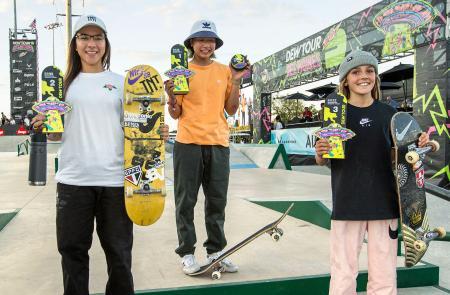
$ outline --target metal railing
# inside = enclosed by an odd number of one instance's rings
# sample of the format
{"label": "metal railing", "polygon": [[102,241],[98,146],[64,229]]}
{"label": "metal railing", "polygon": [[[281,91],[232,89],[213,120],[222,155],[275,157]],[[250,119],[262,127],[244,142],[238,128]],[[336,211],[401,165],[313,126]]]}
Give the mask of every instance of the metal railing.
{"label": "metal railing", "polygon": [[22,142],[17,145],[17,155],[18,157],[22,155],[28,155],[29,153],[30,140],[28,139],[26,139],[26,140]]}

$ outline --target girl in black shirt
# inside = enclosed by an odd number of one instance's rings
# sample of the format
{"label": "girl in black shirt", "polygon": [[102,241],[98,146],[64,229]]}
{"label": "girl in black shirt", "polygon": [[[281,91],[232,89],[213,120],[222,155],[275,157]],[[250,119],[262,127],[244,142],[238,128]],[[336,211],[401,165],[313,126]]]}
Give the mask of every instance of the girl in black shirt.
{"label": "girl in black shirt", "polygon": [[[330,238],[331,251],[330,256],[331,270],[330,295],[343,295],[356,294],[356,278],[358,274],[358,258],[366,232],[368,240],[368,267],[369,277],[366,294],[389,295],[396,295],[397,237],[399,213],[395,185],[395,180],[391,167],[391,150],[392,144],[389,125],[395,109],[378,101],[380,97],[380,80],[378,76],[378,62],[372,54],[364,51],[354,51],[346,56],[339,69],[339,92],[348,98],[347,111],[347,127],[355,132],[356,136],[346,142],[346,159],[331,160],[332,199],[333,205]],[[322,156],[330,151],[330,145],[326,139],[319,139],[315,145],[317,165],[325,165],[329,161]],[[422,133],[419,139],[419,146],[425,146],[429,140],[427,133]]]}

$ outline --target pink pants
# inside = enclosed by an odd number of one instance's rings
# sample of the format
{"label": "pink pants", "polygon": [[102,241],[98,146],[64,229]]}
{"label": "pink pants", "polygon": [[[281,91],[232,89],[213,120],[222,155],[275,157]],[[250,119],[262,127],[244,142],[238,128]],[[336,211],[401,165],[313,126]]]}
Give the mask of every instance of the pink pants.
{"label": "pink pants", "polygon": [[396,282],[397,246],[397,239],[392,239],[389,234],[389,225],[391,230],[396,232],[398,228],[398,219],[390,219],[392,220],[348,221],[332,220],[331,224],[330,241],[330,247],[331,277],[329,295],[356,295],[356,278],[358,274],[358,262],[360,252],[366,232],[368,233],[368,274],[367,295],[393,295],[397,294]]}

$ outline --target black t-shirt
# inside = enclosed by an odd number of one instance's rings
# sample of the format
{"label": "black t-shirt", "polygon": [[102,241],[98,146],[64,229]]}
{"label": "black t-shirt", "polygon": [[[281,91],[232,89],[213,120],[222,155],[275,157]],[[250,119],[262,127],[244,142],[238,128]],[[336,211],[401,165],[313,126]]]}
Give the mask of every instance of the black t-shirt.
{"label": "black t-shirt", "polygon": [[332,220],[376,220],[399,218],[395,179],[391,166],[391,153],[392,141],[390,133],[390,121],[396,110],[390,106],[375,100],[373,104],[367,107],[361,108],[348,104],[347,109],[347,127],[355,132],[356,136],[346,142],[346,149],[345,153],[346,159],[342,160],[331,160],[332,199],[333,203]]}

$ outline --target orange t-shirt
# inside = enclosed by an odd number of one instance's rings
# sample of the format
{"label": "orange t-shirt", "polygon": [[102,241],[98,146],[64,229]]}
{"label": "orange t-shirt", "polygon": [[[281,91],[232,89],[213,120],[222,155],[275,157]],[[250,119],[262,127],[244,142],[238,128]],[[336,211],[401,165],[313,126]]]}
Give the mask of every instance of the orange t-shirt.
{"label": "orange t-shirt", "polygon": [[225,102],[229,98],[231,91],[231,72],[229,67],[214,61],[209,66],[200,66],[193,64],[189,64],[189,68],[196,73],[189,80],[189,87],[190,91],[187,95],[177,96],[177,102],[182,108],[181,114],[179,118],[177,135],[176,140],[181,143],[188,144],[229,146],[229,131],[226,119],[224,113]]}

